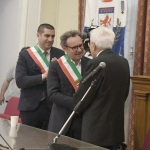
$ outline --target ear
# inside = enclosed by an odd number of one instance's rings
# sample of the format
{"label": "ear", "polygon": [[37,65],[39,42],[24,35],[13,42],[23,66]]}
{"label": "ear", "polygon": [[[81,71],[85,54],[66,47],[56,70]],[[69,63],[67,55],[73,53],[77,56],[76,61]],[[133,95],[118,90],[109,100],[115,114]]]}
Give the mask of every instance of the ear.
{"label": "ear", "polygon": [[40,35],[40,34],[38,32],[36,35],[38,39]]}
{"label": "ear", "polygon": [[66,53],[66,46],[62,45],[61,46],[64,52],[65,51]]}
{"label": "ear", "polygon": [[92,41],[91,46],[94,52],[96,50],[96,46],[94,42],[93,43]]}
{"label": "ear", "polygon": [[65,46],[63,45],[61,45],[62,49],[65,49]]}
{"label": "ear", "polygon": [[96,50],[96,46],[94,42],[94,50]]}

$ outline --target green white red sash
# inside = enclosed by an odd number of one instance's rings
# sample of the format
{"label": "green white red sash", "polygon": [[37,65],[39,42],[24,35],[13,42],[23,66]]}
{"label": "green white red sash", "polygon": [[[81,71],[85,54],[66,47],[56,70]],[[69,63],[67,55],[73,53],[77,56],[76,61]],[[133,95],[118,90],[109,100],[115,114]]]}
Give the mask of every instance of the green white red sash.
{"label": "green white red sash", "polygon": [[77,86],[80,81],[82,78],[81,74],[80,73],[73,62],[72,62],[68,56],[69,55],[65,55],[61,57],[57,60],[61,68],[68,79],[74,88],[76,92],[78,86]]}
{"label": "green white red sash", "polygon": [[27,50],[29,54],[35,62],[40,68],[42,73],[46,73],[45,72],[48,68],[49,67],[49,63],[45,56],[42,52],[38,45],[35,45],[35,46],[28,49]]}

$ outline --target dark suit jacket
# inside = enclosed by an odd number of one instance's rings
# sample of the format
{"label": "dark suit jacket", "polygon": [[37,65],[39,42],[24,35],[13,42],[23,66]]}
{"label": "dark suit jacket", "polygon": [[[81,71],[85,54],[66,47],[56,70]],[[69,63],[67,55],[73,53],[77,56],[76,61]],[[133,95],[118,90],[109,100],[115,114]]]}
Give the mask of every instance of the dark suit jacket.
{"label": "dark suit jacket", "polygon": [[82,133],[82,140],[96,145],[103,146],[108,146],[115,145],[119,143],[124,141],[124,104],[129,92],[130,78],[128,61],[124,58],[120,56],[115,55],[111,50],[108,49],[103,51],[100,55],[89,62],[87,68],[86,75],[87,75],[98,66],[100,62],[106,62],[106,68],[102,70],[93,77],[86,82],[82,84],[80,84],[78,90],[74,96],[75,104],[78,102],[87,90],[91,83],[93,79],[96,79],[96,82],[80,106],[77,111],[82,114],[83,112]]}
{"label": "dark suit jacket", "polygon": [[[73,95],[75,92],[74,88],[73,87],[64,73],[60,67],[57,61],[53,62],[52,62],[50,66],[49,73],[47,80],[47,84],[48,98],[49,101],[53,102],[50,118],[48,130],[53,132],[58,133],[70,115],[73,110],[74,105],[73,104]],[[81,74],[83,75],[85,72],[85,68],[89,59],[85,57],[83,57],[81,61]],[[68,125],[63,133],[64,134],[66,133],[69,127],[69,125]]]}
{"label": "dark suit jacket", "polygon": [[[42,73],[38,65],[36,64],[27,51],[28,50],[24,50],[19,53],[19,57],[17,62],[16,71],[16,83],[19,88],[21,88],[21,93],[20,97],[19,106],[18,107],[20,111],[26,111],[33,110],[37,108],[39,104],[43,94],[43,92],[47,93],[47,88],[46,81],[42,81]],[[53,47],[52,46],[50,53],[50,60],[54,57],[58,58],[62,56],[64,53],[63,51],[57,48]],[[50,106],[51,108],[51,103]]]}

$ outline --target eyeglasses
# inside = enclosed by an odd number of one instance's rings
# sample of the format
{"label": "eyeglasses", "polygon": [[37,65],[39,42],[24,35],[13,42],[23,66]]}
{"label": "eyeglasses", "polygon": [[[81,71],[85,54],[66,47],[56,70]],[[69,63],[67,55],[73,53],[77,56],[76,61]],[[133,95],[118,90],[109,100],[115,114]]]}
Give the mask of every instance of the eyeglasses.
{"label": "eyeglasses", "polygon": [[70,47],[66,45],[65,46],[72,49],[73,51],[77,51],[79,49],[77,48],[84,49],[83,44],[80,45],[72,47]]}

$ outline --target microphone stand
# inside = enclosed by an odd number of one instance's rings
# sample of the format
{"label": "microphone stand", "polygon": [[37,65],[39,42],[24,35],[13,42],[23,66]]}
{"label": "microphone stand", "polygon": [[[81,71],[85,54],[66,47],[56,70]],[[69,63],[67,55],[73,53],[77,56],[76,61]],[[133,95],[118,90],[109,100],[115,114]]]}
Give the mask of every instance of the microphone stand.
{"label": "microphone stand", "polygon": [[52,143],[51,145],[50,143],[48,144],[51,148],[52,144],[56,143],[58,139],[61,135],[69,122],[70,122],[74,115],[75,115],[76,111],[81,104],[84,99],[91,89],[95,83],[96,81],[96,79],[94,79],[91,83],[91,84],[85,93],[80,101],[78,102],[73,111],[63,126],[57,135],[53,138]]}
{"label": "microphone stand", "polygon": [[[4,147],[4,148],[9,149],[10,148],[11,150],[13,150],[9,144],[8,143],[3,136],[0,134],[0,136],[7,145],[8,147],[6,147],[0,144],[1,146]],[[8,147],[10,147],[8,148]]]}

